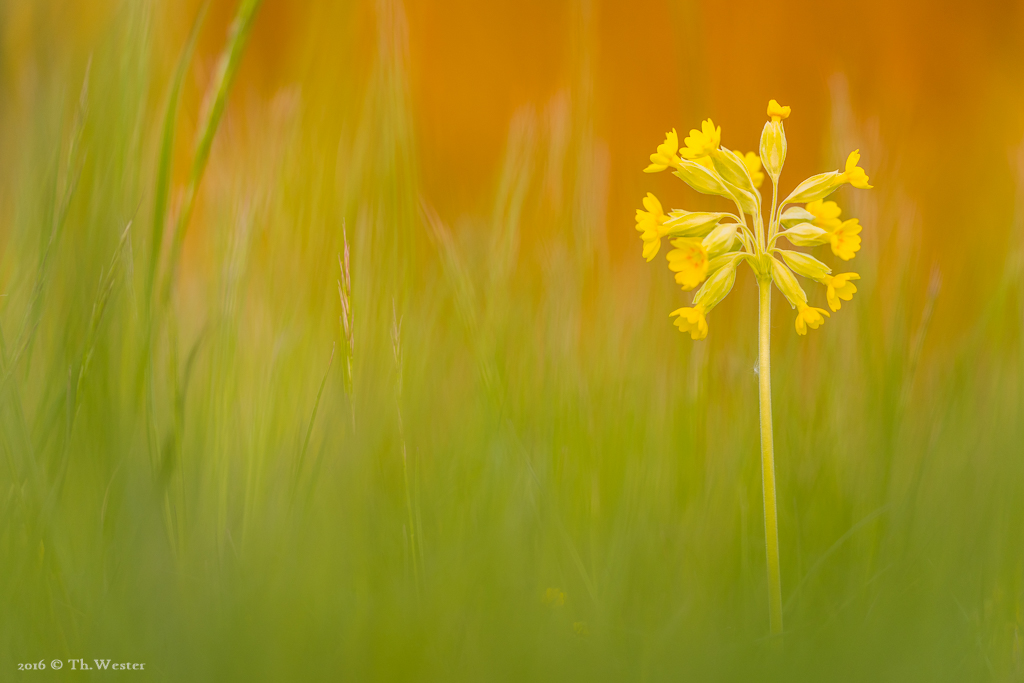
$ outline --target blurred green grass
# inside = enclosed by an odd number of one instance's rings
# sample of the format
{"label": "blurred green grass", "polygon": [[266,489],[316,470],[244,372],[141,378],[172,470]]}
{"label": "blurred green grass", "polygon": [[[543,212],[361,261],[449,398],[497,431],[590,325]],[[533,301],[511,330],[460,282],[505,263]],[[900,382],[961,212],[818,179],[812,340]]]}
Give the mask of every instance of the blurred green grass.
{"label": "blurred green grass", "polygon": [[[172,235],[159,246],[173,291],[166,311],[146,301],[166,85],[152,81],[147,52],[155,25],[145,5],[126,7],[91,59],[53,68],[32,96],[32,117],[3,116],[20,127],[7,132],[0,270],[3,382],[0,391],[0,662],[5,680],[74,678],[75,671],[17,673],[16,662],[97,657],[147,662],[147,680],[639,680],[1024,680],[1024,464],[1022,458],[1020,247],[994,266],[1006,273],[954,336],[933,328],[932,313],[950,290],[920,251],[921,232],[896,187],[880,185],[866,198],[839,197],[870,233],[856,263],[864,278],[856,299],[808,339],[796,338],[788,308],[778,299],[773,331],[777,454],[786,634],[781,652],[769,646],[756,409],[754,282],[741,278],[704,344],[695,344],[672,328],[667,315],[681,300],[666,272],[613,254],[605,230],[632,230],[631,216],[603,216],[609,158],[594,134],[586,89],[515,116],[487,213],[442,217],[419,187],[400,6],[382,3],[378,50],[363,101],[349,108],[351,131],[336,138],[312,125],[298,90],[261,102],[235,100],[216,136],[178,272],[166,263]],[[869,148],[879,177],[895,178],[900,149],[854,129],[838,80],[826,165],[854,138]],[[337,354],[347,354],[336,284],[344,223],[352,248],[353,389],[348,393]],[[173,184],[168,227],[181,214],[180,184]],[[548,588],[564,591],[564,605],[544,602]]]}

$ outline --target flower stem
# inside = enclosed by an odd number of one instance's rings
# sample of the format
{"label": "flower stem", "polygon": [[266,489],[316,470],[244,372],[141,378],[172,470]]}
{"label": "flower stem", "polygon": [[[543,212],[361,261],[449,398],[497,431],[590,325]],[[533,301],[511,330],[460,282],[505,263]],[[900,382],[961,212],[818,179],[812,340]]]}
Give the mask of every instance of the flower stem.
{"label": "flower stem", "polygon": [[770,350],[770,305],[772,281],[769,277],[758,277],[759,287],[759,392],[763,493],[769,598],[770,631],[774,637],[782,634],[781,575],[779,557],[777,514],[771,403]]}

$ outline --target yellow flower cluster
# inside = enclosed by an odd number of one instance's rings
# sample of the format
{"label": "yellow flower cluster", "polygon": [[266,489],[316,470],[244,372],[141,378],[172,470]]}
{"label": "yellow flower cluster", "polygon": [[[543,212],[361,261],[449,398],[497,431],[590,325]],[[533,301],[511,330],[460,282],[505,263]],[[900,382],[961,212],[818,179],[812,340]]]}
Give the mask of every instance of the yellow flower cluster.
{"label": "yellow flower cluster", "polygon": [[[771,99],[767,109],[768,120],[762,132],[759,151],[743,153],[722,147],[722,130],[709,118],[687,135],[681,148],[674,128],[651,156],[645,172],[652,173],[669,170],[698,192],[725,198],[735,206],[735,212],[694,212],[673,210],[666,214],[659,200],[650,192],[643,200],[644,210],[636,210],[636,227],[643,241],[643,256],[650,262],[660,251],[662,238],[669,238],[673,248],[666,254],[670,270],[684,291],[697,289],[691,305],[671,312],[677,326],[696,340],[705,338],[708,332],[706,316],[731,291],[740,261],[748,262],[759,281],[773,282],[796,310],[795,329],[801,336],[821,325],[830,312],[809,305],[807,297],[795,274],[824,285],[827,305],[834,312],[858,290],[852,282],[861,278],[856,272],[833,274],[831,268],[810,254],[778,248],[779,237],[798,247],[830,246],[832,253],[843,261],[850,261],[861,248],[861,226],[856,218],[843,220],[840,206],[826,198],[845,184],[860,189],[871,189],[866,172],[859,165],[859,149],[849,153],[844,169],[812,176],[798,185],[788,197],[778,202],[778,179],[785,161],[787,146],[783,121],[791,115],[791,108]],[[760,192],[766,173],[772,180],[771,210],[765,213]]]}

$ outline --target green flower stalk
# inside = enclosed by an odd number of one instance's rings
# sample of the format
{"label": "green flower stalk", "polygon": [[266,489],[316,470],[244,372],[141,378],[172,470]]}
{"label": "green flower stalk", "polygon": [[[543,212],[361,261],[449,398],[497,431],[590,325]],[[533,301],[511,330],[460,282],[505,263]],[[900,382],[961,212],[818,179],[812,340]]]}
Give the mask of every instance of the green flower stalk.
{"label": "green flower stalk", "polygon": [[[861,277],[851,272],[833,275],[830,267],[810,254],[777,246],[780,237],[797,248],[830,245],[833,255],[846,262],[860,249],[860,226],[857,219],[841,220],[840,206],[824,199],[845,184],[862,189],[871,189],[866,173],[859,165],[859,149],[849,155],[844,169],[815,175],[800,183],[782,202],[778,202],[778,181],[787,155],[787,144],[783,122],[792,109],[770,100],[758,154],[737,152],[721,146],[721,129],[709,119],[690,132],[681,148],[675,129],[668,133],[644,171],[652,173],[672,168],[674,174],[699,193],[724,197],[735,205],[736,213],[673,210],[666,214],[657,198],[649,192],[636,213],[637,230],[641,233],[644,257],[650,262],[660,251],[662,239],[668,238],[673,248],[666,254],[670,270],[684,292],[698,288],[690,305],[672,311],[676,326],[697,341],[708,336],[707,316],[733,289],[738,266],[745,261],[753,270],[759,287],[758,366],[763,493],[769,593],[770,630],[774,636],[782,633],[782,607],[771,403],[770,350],[771,289],[773,283],[796,311],[795,330],[800,336],[822,325],[829,312],[810,305],[797,275],[825,286],[828,308],[835,313],[857,290],[853,282]],[[766,173],[773,181],[769,216],[764,216],[760,189]]]}

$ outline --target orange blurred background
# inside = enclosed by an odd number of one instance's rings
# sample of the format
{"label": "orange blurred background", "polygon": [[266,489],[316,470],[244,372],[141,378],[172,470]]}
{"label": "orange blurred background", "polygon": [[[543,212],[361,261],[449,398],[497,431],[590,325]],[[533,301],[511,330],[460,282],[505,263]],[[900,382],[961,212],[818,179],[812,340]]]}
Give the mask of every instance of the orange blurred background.
{"label": "orange blurred background", "polygon": [[[638,255],[632,213],[641,196],[652,188],[673,207],[696,199],[673,178],[644,176],[640,171],[667,129],[687,130],[709,116],[722,126],[724,143],[740,150],[755,150],[768,98],[775,98],[794,107],[788,127],[790,150],[783,191],[809,174],[841,166],[847,152],[827,148],[833,98],[845,87],[853,118],[854,140],[875,185],[901,194],[924,234],[925,259],[937,259],[947,281],[986,275],[982,256],[963,252],[968,236],[983,236],[986,246],[1005,249],[1013,219],[1016,151],[1024,138],[1024,7],[1021,3],[895,2],[667,2],[663,0],[576,2],[450,0],[406,3],[411,91],[420,170],[425,193],[447,213],[479,207],[495,185],[510,120],[518,108],[531,105],[541,110],[562,92],[573,106],[587,106],[595,136],[609,151],[608,236],[612,254]],[[329,9],[322,4],[267,0],[239,92],[256,86],[267,92],[298,82],[306,93],[322,88],[353,94],[336,82],[352,74],[362,82],[375,41],[374,17],[381,3]],[[203,51],[216,55],[233,3],[218,3]],[[868,242],[880,237],[870,224],[864,234]]]}
{"label": "orange blurred background", "polygon": [[[265,0],[232,97],[232,116],[243,116],[246,98],[268,99],[283,88],[299,87],[305,106],[305,123],[325,131],[324,140],[356,134],[349,112],[358,111],[383,35],[394,36],[406,58],[415,145],[407,158],[417,168],[423,193],[446,216],[485,211],[499,174],[510,122],[519,109],[532,106],[542,119],[562,111],[588,122],[593,141],[607,151],[606,214],[609,251],[615,259],[639,257],[632,213],[644,193],[652,189],[668,206],[694,208],[702,201],[665,173],[655,178],[640,172],[665,131],[675,127],[682,134],[708,116],[723,127],[723,144],[745,151],[755,149],[769,97],[794,107],[787,128],[791,148],[781,190],[785,192],[805,176],[840,166],[850,148],[859,147],[872,182],[899,202],[881,207],[877,225],[863,215],[865,249],[884,249],[897,221],[920,233],[915,256],[938,265],[946,282],[985,288],[991,271],[980,249],[1005,250],[1014,234],[1016,163],[1024,132],[1024,9],[1022,3],[762,2],[573,1],[557,3],[528,0],[330,3],[289,0]],[[64,7],[27,3],[7,7],[3,46],[11,54],[32,54],[32,23],[65,27],[68,54],[86,52],[125,8],[117,2],[97,2]],[[230,0],[215,0],[207,17],[182,112],[189,127],[236,5]],[[150,28],[161,77],[168,79],[200,2],[191,0],[166,6]],[[7,73],[14,98],[32,75]],[[40,63],[61,61],[38,46],[34,51]],[[848,116],[838,140],[836,110]],[[162,94],[166,80],[154,84],[154,97]],[[180,135],[179,145],[191,144],[190,135]]]}

